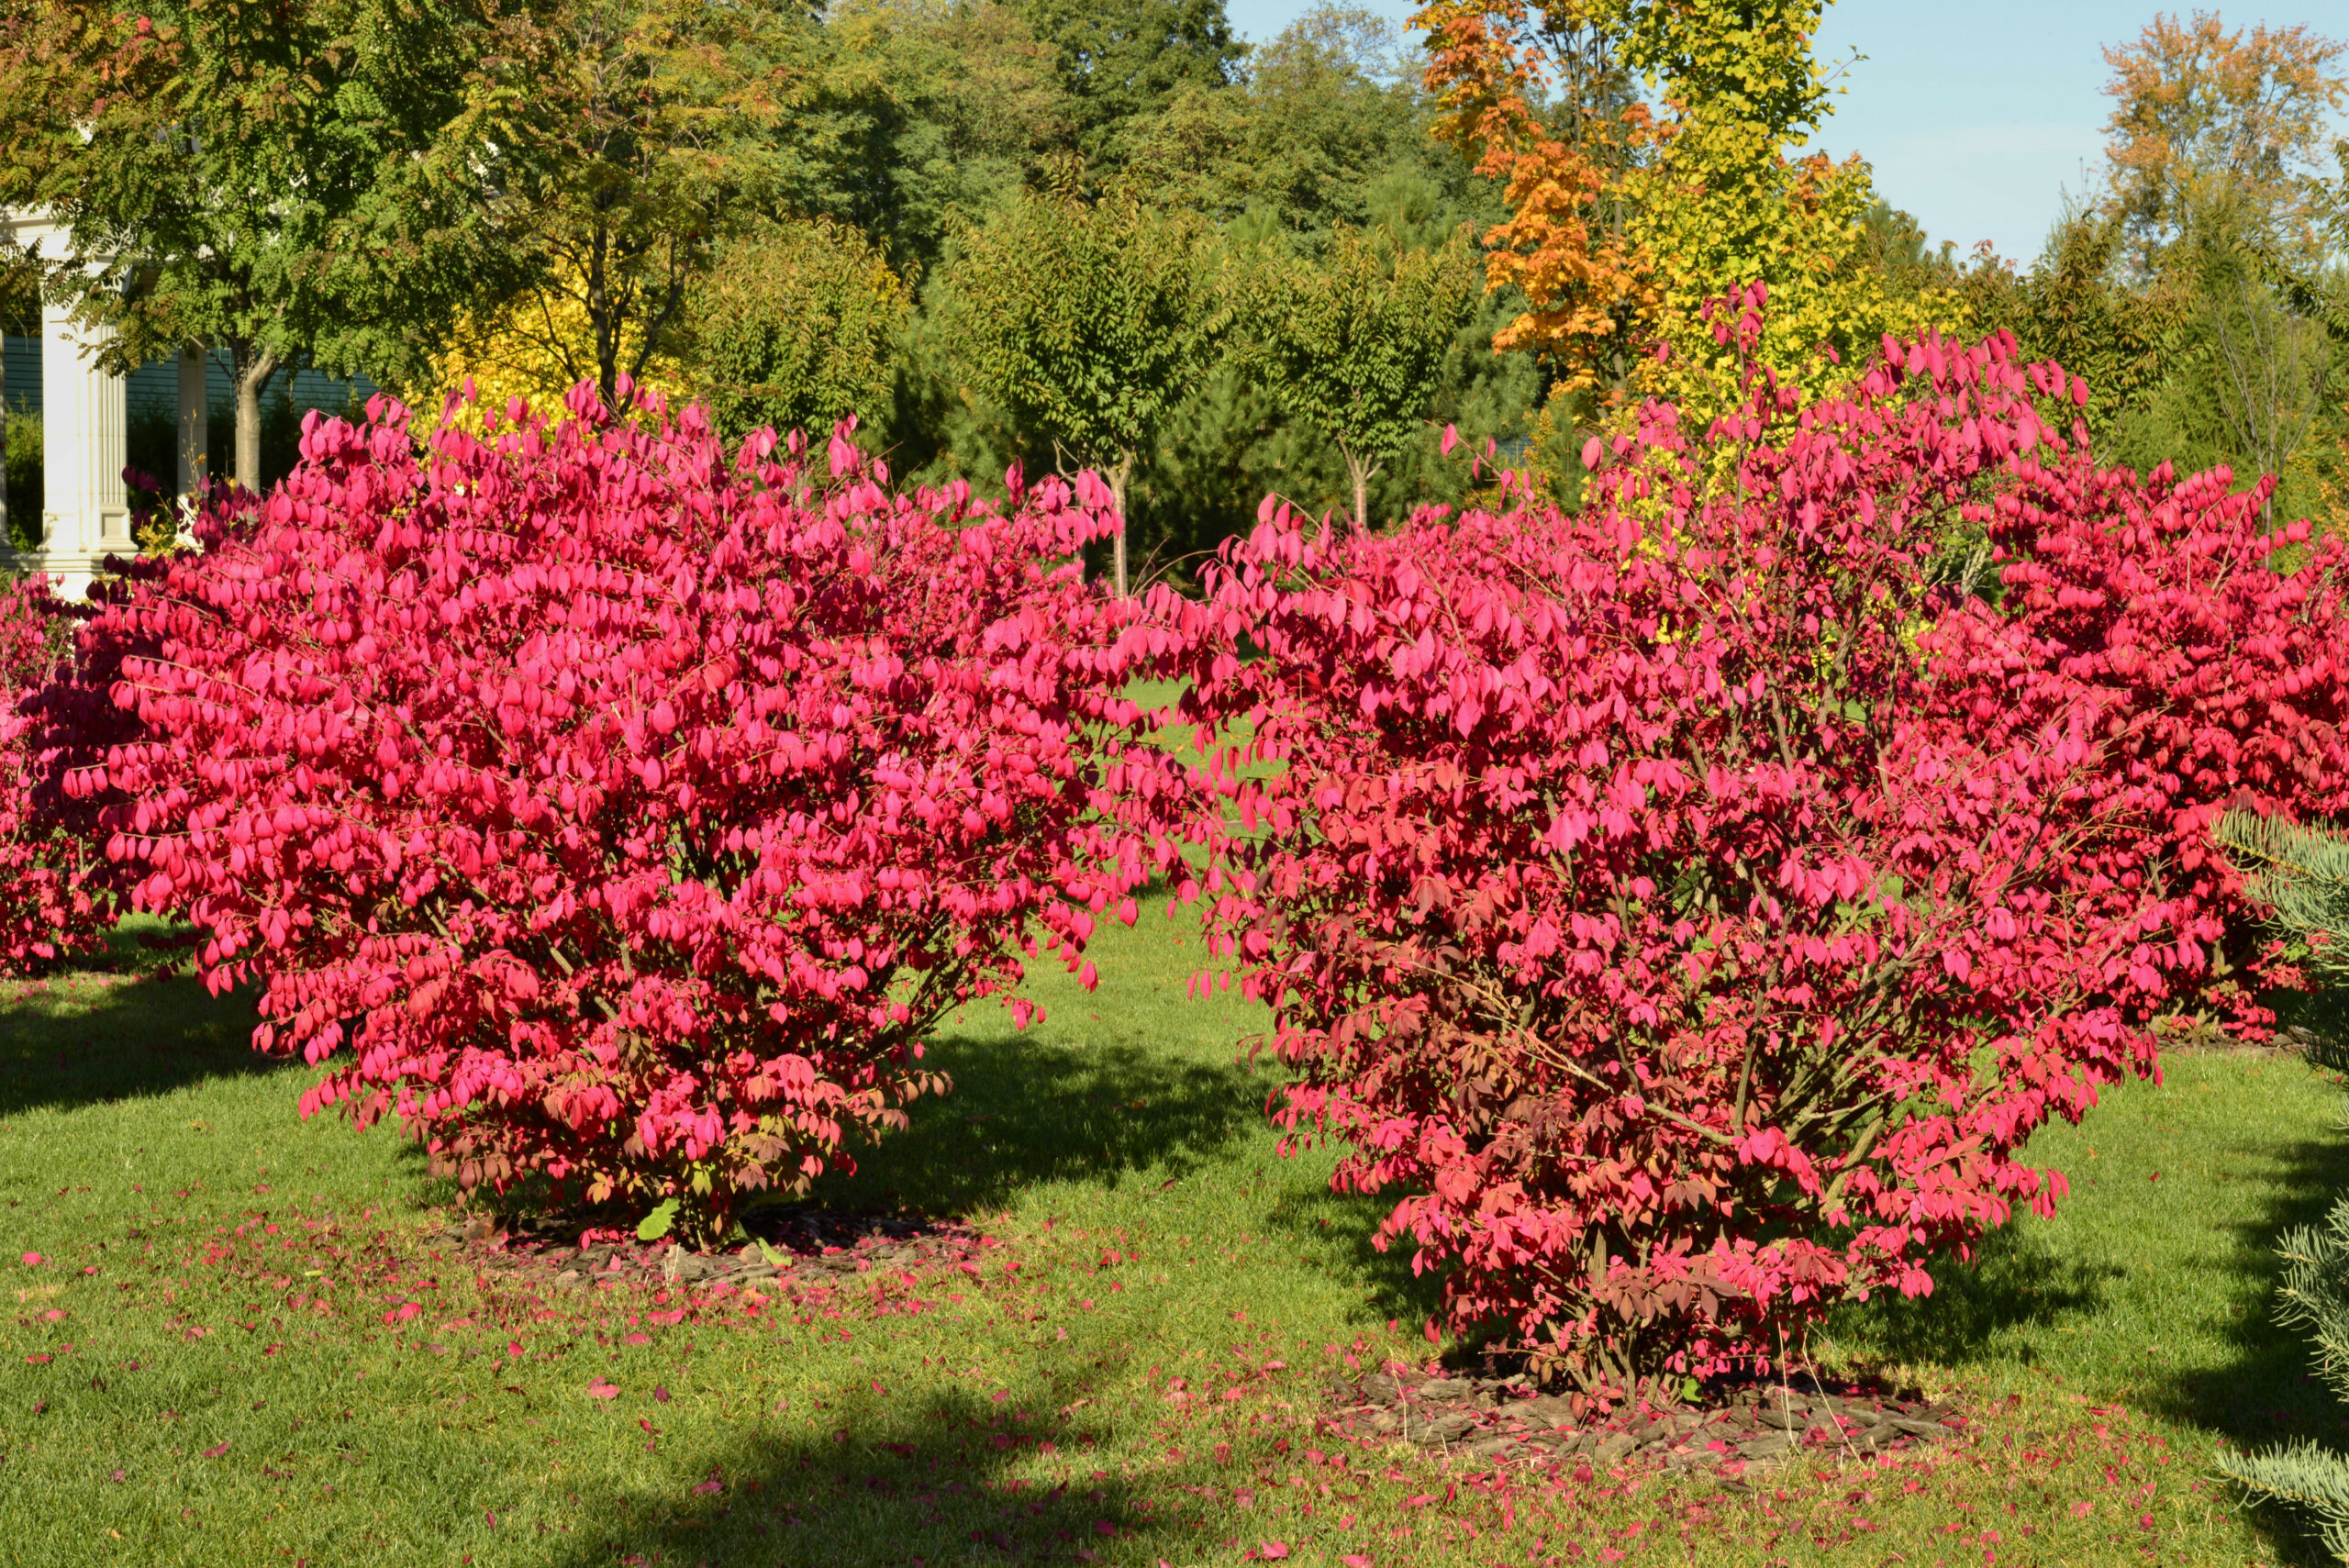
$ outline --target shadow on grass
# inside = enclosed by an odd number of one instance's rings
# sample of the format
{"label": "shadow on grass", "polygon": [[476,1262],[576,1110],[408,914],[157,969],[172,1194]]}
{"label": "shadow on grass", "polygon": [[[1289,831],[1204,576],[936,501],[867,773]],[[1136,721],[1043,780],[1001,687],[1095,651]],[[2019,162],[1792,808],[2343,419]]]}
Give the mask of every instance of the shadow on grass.
{"label": "shadow on grass", "polygon": [[1935,1287],[1930,1296],[1909,1298],[1887,1292],[1838,1312],[1832,1323],[1835,1339],[1865,1362],[1895,1363],[1959,1363],[1983,1356],[1993,1340],[2020,1331],[2024,1338],[2017,1352],[2026,1362],[2037,1359],[2028,1335],[2056,1331],[2063,1318],[2094,1313],[2102,1307],[2105,1283],[2123,1276],[2118,1268],[2086,1263],[2060,1253],[2039,1228],[2010,1224],[1984,1237],[1970,1265],[1945,1262],[1932,1269]]}
{"label": "shadow on grass", "polygon": [[2304,1333],[2274,1321],[2275,1290],[2283,1268],[2275,1250],[2287,1229],[2319,1223],[2334,1205],[2349,1195],[2349,1139],[2332,1138],[2231,1152],[2241,1159],[2264,1158],[2277,1165],[2276,1197],[2226,1228],[2252,1262],[2244,1272],[2254,1284],[2251,1308],[2224,1326],[2221,1334],[2232,1354],[2225,1366],[2202,1373],[2185,1373],[2153,1383],[2147,1405],[2174,1418],[2191,1421],[2243,1448],[2257,1448],[2302,1437],[2338,1450],[2349,1448],[2349,1411],[2312,1371],[2312,1346]]}
{"label": "shadow on grass", "polygon": [[[2221,1228],[2235,1246],[2213,1251],[2236,1262],[2218,1264],[2239,1275],[2245,1311],[2217,1328],[2232,1354],[2216,1370],[2140,1371],[2132,1402],[2171,1419],[2196,1426],[2239,1447],[2259,1447],[2301,1436],[2341,1445],[2349,1436],[2349,1414],[2310,1373],[2310,1349],[2305,1337],[2273,1321],[2274,1288],[2282,1270],[2274,1251],[2285,1229],[2317,1222],[2349,1189],[2349,1139],[2214,1149],[2212,1160],[2270,1166],[2275,1197]],[[2091,1317],[2103,1309],[2105,1285],[2126,1277],[2123,1268],[2067,1258],[2035,1225],[2015,1224],[1988,1234],[1971,1266],[1935,1268],[1936,1289],[1929,1298],[1882,1297],[1836,1315],[1833,1337],[1861,1361],[1959,1365],[2000,1352],[2036,1362],[2033,1334],[2058,1332],[2065,1318]]]}
{"label": "shadow on grass", "polygon": [[[1094,1471],[1088,1451],[1103,1435],[1063,1410],[1085,1391],[1086,1379],[1075,1374],[1045,1386],[960,1389],[891,1402],[884,1396],[853,1392],[810,1421],[771,1412],[764,1429],[696,1461],[662,1490],[632,1490],[595,1507],[559,1562],[574,1564],[841,1564],[957,1561],[1198,1561],[1212,1546],[1208,1531],[1105,1472]],[[1176,1476],[1167,1473],[1152,1490],[1159,1500],[1174,1495]],[[1183,1466],[1208,1470],[1204,1456],[1190,1456]]]}
{"label": "shadow on grass", "polygon": [[1381,1250],[1375,1244],[1379,1225],[1394,1209],[1393,1196],[1376,1197],[1323,1189],[1288,1198],[1275,1207],[1269,1218],[1329,1255],[1332,1269],[1345,1269],[1366,1292],[1370,1306],[1379,1314],[1406,1324],[1417,1324],[1441,1313],[1442,1276],[1434,1272],[1415,1275],[1412,1270],[1413,1245],[1406,1237]]}
{"label": "shadow on grass", "polygon": [[911,1106],[911,1128],[860,1152],[857,1174],[818,1184],[815,1199],[851,1207],[896,1204],[929,1213],[964,1213],[1002,1204],[1017,1190],[1056,1181],[1084,1181],[1113,1188],[1144,1172],[1170,1184],[1198,1171],[1261,1117],[1262,1084],[1236,1066],[1212,1067],[1169,1058],[1130,1044],[1107,1042],[1071,1047],[1018,1035],[959,1043],[939,1060],[954,1082],[954,1093]]}
{"label": "shadow on grass", "polygon": [[39,1107],[62,1109],[163,1094],[216,1077],[262,1074],[284,1070],[286,1063],[260,1056],[250,1047],[254,999],[248,994],[210,996],[195,979],[150,973],[139,977],[69,972],[44,981],[12,983],[0,995],[0,1117]]}
{"label": "shadow on grass", "polygon": [[[2304,1439],[2338,1452],[2349,1451],[2349,1409],[2314,1373],[2311,1345],[2304,1333],[2274,1321],[2275,1290],[2283,1268],[2275,1250],[2286,1229],[2317,1223],[2349,1193],[2349,1140],[2300,1140],[2276,1149],[2231,1151],[2245,1160],[2264,1156],[2278,1165],[2277,1197],[2228,1228],[2254,1261],[2246,1272],[2257,1284],[2248,1309],[2221,1330],[2232,1354],[2224,1367],[2154,1380],[2143,1394],[2146,1407],[2222,1437],[2236,1450],[2256,1450]],[[2311,1564],[2333,1561],[2312,1540],[2304,1523],[2270,1506],[2251,1509],[2282,1562]]]}
{"label": "shadow on grass", "polygon": [[[1251,1180],[1231,1160],[1230,1144],[1261,1126],[1267,1078],[1235,1065],[1190,1062],[1117,1041],[1069,1047],[1016,1034],[962,1045],[946,1061],[956,1092],[912,1107],[912,1128],[860,1154],[858,1173],[818,1183],[813,1199],[850,1209],[900,1206],[930,1214],[967,1214],[1001,1205],[1022,1189],[1063,1180],[1113,1188],[1139,1177],[1166,1187],[1201,1179]],[[1408,1246],[1376,1250],[1373,1237],[1392,1202],[1321,1189],[1281,1199],[1265,1217],[1334,1268],[1355,1274],[1381,1315],[1417,1321],[1436,1311],[1441,1293],[1435,1276],[1414,1277]]]}

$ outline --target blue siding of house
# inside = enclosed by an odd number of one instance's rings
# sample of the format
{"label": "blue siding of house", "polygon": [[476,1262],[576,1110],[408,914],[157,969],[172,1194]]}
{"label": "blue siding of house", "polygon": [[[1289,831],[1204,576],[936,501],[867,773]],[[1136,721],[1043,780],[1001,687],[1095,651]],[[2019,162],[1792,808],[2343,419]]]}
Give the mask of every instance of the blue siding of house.
{"label": "blue siding of house", "polygon": [[[41,342],[39,339],[11,336],[5,338],[6,393],[8,405],[39,413],[41,406]],[[340,412],[349,398],[362,402],[377,389],[364,376],[343,382],[310,369],[302,369],[291,376],[291,398],[298,409],[321,408]],[[126,397],[131,406],[156,406],[167,410],[176,408],[176,366],[170,361],[159,361],[140,367],[129,376]],[[206,368],[207,400],[217,409],[233,406],[234,386],[225,357],[215,352]],[[273,379],[264,401],[273,403],[289,381],[283,373]]]}
{"label": "blue siding of house", "polygon": [[9,336],[0,341],[5,343],[5,366],[6,398],[10,407],[23,406],[38,411],[40,399],[40,344],[39,339]]}

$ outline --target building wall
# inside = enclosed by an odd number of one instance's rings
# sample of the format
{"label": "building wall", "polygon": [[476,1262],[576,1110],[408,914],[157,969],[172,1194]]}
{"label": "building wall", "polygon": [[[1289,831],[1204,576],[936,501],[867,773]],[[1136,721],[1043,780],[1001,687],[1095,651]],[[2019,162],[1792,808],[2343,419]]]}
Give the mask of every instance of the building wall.
{"label": "building wall", "polygon": [[[290,376],[290,398],[296,410],[318,408],[340,413],[348,402],[362,404],[378,389],[364,376],[343,382],[306,367]],[[5,338],[6,398],[10,407],[39,413],[41,401],[41,339],[10,335]],[[166,361],[142,366],[130,376],[126,397],[134,416],[143,406],[176,415],[176,366]],[[211,356],[206,371],[207,400],[216,411],[233,411],[234,384],[225,355],[217,352]],[[283,372],[273,378],[263,402],[273,402],[289,387],[289,377]]]}
{"label": "building wall", "polygon": [[[377,389],[365,377],[344,381],[307,369],[273,375],[262,400],[262,484],[274,484],[295,462],[301,414],[315,407],[337,414],[357,410]],[[177,461],[177,366],[168,360],[141,366],[127,379],[125,465],[148,476],[161,489],[174,483]],[[215,353],[206,367],[209,421],[205,473],[224,475],[232,468],[234,443],[234,385],[225,356]],[[41,410],[41,339],[6,337],[6,406],[38,415]],[[12,496],[12,514],[26,506],[23,496]],[[19,473],[18,482],[29,487],[35,483],[32,473]]]}

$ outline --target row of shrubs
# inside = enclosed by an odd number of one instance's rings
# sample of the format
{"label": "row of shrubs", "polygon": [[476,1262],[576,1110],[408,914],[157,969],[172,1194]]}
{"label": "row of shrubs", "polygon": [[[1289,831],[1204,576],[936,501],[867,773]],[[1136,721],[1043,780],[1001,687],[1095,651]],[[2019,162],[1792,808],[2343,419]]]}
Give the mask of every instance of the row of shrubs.
{"label": "row of shrubs", "polygon": [[[87,946],[120,906],[193,922],[208,984],[259,983],[258,1046],[320,1067],[301,1107],[398,1118],[460,1183],[538,1200],[675,1208],[694,1236],[717,1239],[745,1200],[839,1169],[949,1079],[928,1042],[949,1009],[1014,987],[1047,954],[1092,982],[1086,939],[1154,884],[1201,907],[1215,957],[1265,1003],[1291,1081],[1275,1113],[1296,1138],[1341,1143],[1341,1187],[1395,1199],[1384,1233],[1443,1276],[1452,1327],[1516,1343],[1600,1401],[1650,1379],[1768,1365],[1787,1332],[1853,1296],[1931,1290],[1929,1264],[2065,1188],[2018,1154],[2032,1129],[2155,1064],[2156,1029],[2185,1012],[2256,1030],[2259,988],[2296,979],[2211,833],[2226,807],[2297,821],[2337,812],[2348,773],[2340,549],[2261,522],[2266,485],[2099,470],[2076,417],[2081,384],[1994,340],[1887,342],[1842,395],[1807,406],[1757,369],[1740,413],[1698,431],[1660,404],[1584,456],[1595,478],[1573,513],[1504,484],[1500,505],[1368,536],[1267,503],[1253,533],[1225,545],[1201,595],[1120,600],[1082,577],[1081,551],[1114,525],[1102,484],[1008,476],[1007,499],[898,489],[841,434],[823,455],[764,431],[729,450],[697,407],[607,409],[583,386],[562,414],[461,411],[429,430],[383,399],[361,425],[313,419],[296,472],[266,496],[216,495],[195,553],[133,568],[85,612],[17,595],[1,817],[0,911],[19,964]],[[1993,595],[1945,587],[1951,539],[1973,537],[1998,563]],[[1724,350],[1750,351],[1765,302],[1756,288],[1718,316]],[[1138,677],[1180,679],[1179,713],[1144,713],[1124,695]],[[1207,750],[1195,766],[1152,739],[1178,717]],[[44,660],[39,628],[72,615],[72,657]]]}

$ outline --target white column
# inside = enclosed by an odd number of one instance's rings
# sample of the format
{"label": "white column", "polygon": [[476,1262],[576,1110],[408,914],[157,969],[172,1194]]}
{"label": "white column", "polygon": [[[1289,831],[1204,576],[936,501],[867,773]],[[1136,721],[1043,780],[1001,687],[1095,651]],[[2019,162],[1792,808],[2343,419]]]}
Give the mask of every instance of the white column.
{"label": "white column", "polygon": [[40,549],[28,564],[62,580],[62,590],[70,595],[85,591],[98,563],[109,553],[135,554],[121,473],[126,459],[127,405],[124,379],[97,370],[95,353],[113,336],[110,328],[76,325],[67,306],[43,305],[44,534]]}
{"label": "white column", "polygon": [[6,368],[5,320],[0,320],[0,570],[13,570],[16,563],[11,528],[8,521],[11,503],[22,509],[24,498],[20,496],[11,497],[6,484],[5,467],[7,428],[7,399]]}
{"label": "white column", "polygon": [[176,487],[178,495],[187,498],[199,491],[205,480],[208,442],[208,406],[206,350],[190,348],[182,350],[177,365],[177,464]]}

